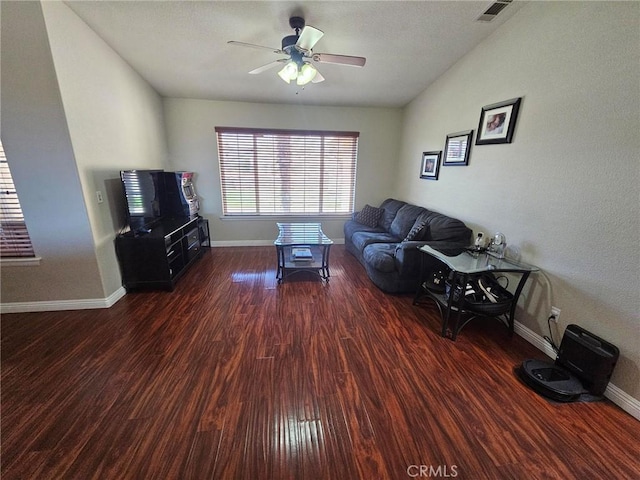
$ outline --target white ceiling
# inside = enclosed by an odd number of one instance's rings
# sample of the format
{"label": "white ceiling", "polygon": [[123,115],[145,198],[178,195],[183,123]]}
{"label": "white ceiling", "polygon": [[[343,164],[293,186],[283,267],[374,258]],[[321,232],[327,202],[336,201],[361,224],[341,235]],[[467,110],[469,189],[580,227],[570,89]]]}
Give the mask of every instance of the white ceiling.
{"label": "white ceiling", "polygon": [[[400,107],[407,104],[456,62],[521,8],[523,2],[512,3],[490,23],[475,21],[493,1],[210,1],[65,1],[65,3],[164,97],[298,104]],[[361,56],[368,58],[364,68],[326,64],[315,64],[326,80],[303,88],[285,83],[277,76],[277,68],[258,75],[248,75],[250,70],[283,57],[265,50],[238,47],[226,43],[232,40],[279,48],[283,37],[294,33],[287,22],[292,15],[304,16],[307,24],[323,30],[325,34],[315,47],[314,52]]]}

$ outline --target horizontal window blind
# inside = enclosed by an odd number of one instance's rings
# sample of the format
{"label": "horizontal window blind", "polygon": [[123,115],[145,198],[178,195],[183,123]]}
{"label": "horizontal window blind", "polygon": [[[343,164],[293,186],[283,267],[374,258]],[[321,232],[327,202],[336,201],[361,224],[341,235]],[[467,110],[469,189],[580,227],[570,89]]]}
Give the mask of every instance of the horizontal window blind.
{"label": "horizontal window blind", "polygon": [[35,257],[31,241],[27,230],[22,211],[17,194],[9,168],[1,142],[0,143],[0,257],[4,258],[21,257]]}
{"label": "horizontal window blind", "polygon": [[316,215],[352,213],[354,204],[356,167],[359,134],[355,132],[344,132],[254,129],[226,127],[216,127],[224,215]]}

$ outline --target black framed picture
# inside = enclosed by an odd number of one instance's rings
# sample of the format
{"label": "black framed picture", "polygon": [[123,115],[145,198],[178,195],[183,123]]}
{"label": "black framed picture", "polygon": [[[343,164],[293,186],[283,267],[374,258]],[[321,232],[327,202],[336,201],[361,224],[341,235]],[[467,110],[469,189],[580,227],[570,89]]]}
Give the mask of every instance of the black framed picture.
{"label": "black framed picture", "polygon": [[434,180],[438,179],[440,160],[442,151],[433,151],[431,152],[423,152],[422,159],[421,167],[420,178]]}
{"label": "black framed picture", "polygon": [[482,107],[476,142],[476,145],[510,143],[512,142],[517,116],[521,101],[521,97]]}
{"label": "black framed picture", "polygon": [[452,165],[468,165],[469,157],[473,134],[473,130],[459,132],[447,135],[446,140],[443,165],[449,166]]}

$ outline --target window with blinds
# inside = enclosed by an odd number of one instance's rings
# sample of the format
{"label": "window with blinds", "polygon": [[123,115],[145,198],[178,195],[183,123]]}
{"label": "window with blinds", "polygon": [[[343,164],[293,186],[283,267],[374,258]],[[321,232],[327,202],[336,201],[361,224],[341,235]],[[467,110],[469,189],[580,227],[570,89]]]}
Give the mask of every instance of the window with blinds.
{"label": "window with blinds", "polygon": [[303,131],[216,127],[224,215],[307,215],[311,216],[352,213],[354,205],[356,167],[359,134],[355,132]]}
{"label": "window with blinds", "polygon": [[22,211],[1,141],[0,142],[0,258],[14,258],[35,257],[34,252],[30,238],[27,230]]}

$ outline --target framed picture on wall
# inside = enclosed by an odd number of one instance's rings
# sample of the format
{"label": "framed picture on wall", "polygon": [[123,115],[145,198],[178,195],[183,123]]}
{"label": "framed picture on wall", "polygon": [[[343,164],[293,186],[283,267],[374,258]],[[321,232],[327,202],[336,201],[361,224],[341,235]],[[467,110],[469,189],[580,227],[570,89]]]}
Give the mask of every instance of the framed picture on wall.
{"label": "framed picture on wall", "polygon": [[423,152],[422,159],[421,167],[420,178],[434,180],[438,180],[439,168],[440,165],[441,151],[434,151],[430,152]]}
{"label": "framed picture on wall", "polygon": [[511,143],[513,137],[517,116],[521,101],[521,97],[483,107],[481,113],[476,141],[476,145],[491,144]]}
{"label": "framed picture on wall", "polygon": [[443,165],[459,165],[463,166],[468,165],[470,149],[472,141],[473,130],[459,132],[447,135],[446,139],[445,150]]}

